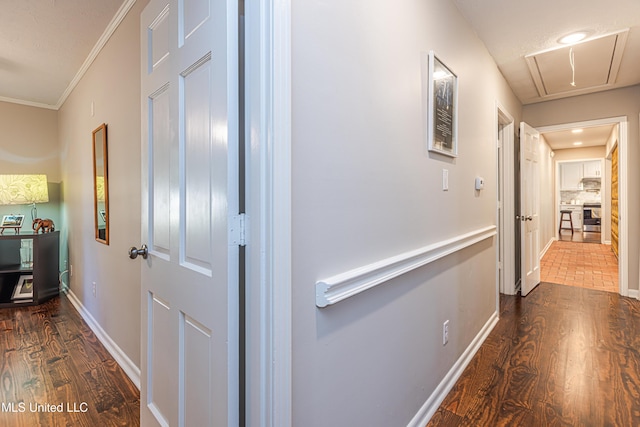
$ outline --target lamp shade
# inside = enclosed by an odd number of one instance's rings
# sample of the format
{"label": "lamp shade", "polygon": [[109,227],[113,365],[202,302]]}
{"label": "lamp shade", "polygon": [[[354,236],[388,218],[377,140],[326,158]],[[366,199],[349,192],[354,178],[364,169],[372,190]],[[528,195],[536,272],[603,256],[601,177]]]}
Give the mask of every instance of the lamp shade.
{"label": "lamp shade", "polygon": [[96,196],[98,201],[100,202],[104,202],[105,200],[105,177],[103,176],[96,176]]}
{"label": "lamp shade", "polygon": [[37,203],[44,203],[49,201],[46,175],[0,175],[0,205],[28,204]]}

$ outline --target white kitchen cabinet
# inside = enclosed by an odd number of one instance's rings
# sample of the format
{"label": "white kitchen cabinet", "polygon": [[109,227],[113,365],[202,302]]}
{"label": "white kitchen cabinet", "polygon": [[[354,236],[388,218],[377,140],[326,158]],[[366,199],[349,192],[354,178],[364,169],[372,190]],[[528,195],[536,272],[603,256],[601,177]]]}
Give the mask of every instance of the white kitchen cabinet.
{"label": "white kitchen cabinet", "polygon": [[582,230],[583,225],[583,221],[582,216],[583,218],[583,212],[581,207],[580,210],[571,212],[574,230]]}
{"label": "white kitchen cabinet", "polygon": [[594,161],[588,161],[584,162],[583,175],[586,178],[601,178],[602,174],[601,167],[601,160],[596,160]]}
{"label": "white kitchen cabinet", "polygon": [[560,164],[561,190],[578,190],[583,176],[583,162],[569,162]]}

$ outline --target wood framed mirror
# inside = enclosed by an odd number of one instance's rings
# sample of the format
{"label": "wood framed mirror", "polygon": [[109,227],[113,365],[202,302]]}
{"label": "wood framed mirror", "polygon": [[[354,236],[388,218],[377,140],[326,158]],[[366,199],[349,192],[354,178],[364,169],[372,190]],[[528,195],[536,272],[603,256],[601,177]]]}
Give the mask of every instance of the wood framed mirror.
{"label": "wood framed mirror", "polygon": [[93,131],[93,155],[94,177],[94,203],[95,235],[96,241],[109,245],[109,213],[108,168],[107,143],[107,124],[103,124]]}

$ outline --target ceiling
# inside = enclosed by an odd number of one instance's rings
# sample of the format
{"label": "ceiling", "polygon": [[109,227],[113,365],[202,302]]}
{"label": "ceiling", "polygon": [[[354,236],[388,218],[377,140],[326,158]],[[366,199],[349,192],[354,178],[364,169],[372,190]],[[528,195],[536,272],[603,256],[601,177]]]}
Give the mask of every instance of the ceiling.
{"label": "ceiling", "polygon": [[[640,83],[640,0],[562,0],[539,0],[535,2],[495,0],[452,0],[468,20],[495,60],[500,70],[522,103],[527,104]],[[13,2],[0,13],[0,100],[23,103],[48,108],[58,108],[91,62],[106,29],[113,25],[129,0],[22,0]],[[558,44],[558,38],[576,30],[587,30],[590,34],[586,42],[569,47]],[[574,49],[575,79],[569,62],[569,51]],[[573,79],[576,87],[570,85]]]}
{"label": "ceiling", "polygon": [[[616,125],[612,124],[596,126],[586,128],[571,129],[549,132],[543,134],[546,141],[552,150],[571,149],[576,148],[596,146],[604,146],[606,143],[613,129]],[[582,132],[572,132],[572,130],[580,130]],[[578,145],[573,144],[578,142],[582,143]]]}
{"label": "ceiling", "polygon": [[[482,0],[452,0],[470,23],[493,57],[502,73],[518,98],[524,105],[538,102],[633,85],[640,83],[640,0],[548,0],[526,1]],[[562,45],[558,41],[561,37],[576,31],[585,31],[590,34],[585,41],[572,46]],[[574,79],[570,59],[570,48],[574,50],[575,87],[570,84]]]}
{"label": "ceiling", "polygon": [[101,38],[119,12],[125,0],[22,0],[6,2],[0,15],[0,101],[16,102],[40,107],[56,109],[60,106],[85,69],[89,65],[101,43]]}

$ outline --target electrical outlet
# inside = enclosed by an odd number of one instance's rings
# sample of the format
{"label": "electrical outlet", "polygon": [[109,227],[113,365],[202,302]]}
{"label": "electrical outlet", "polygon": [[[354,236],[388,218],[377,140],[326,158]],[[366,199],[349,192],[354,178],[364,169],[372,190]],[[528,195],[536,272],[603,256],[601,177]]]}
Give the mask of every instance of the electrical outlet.
{"label": "electrical outlet", "polygon": [[96,286],[97,288],[96,282],[92,282],[92,292],[94,297],[96,297]]}
{"label": "electrical outlet", "polygon": [[443,346],[447,344],[449,339],[449,320],[446,320],[443,324]]}

